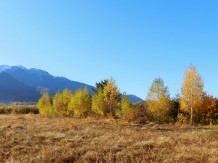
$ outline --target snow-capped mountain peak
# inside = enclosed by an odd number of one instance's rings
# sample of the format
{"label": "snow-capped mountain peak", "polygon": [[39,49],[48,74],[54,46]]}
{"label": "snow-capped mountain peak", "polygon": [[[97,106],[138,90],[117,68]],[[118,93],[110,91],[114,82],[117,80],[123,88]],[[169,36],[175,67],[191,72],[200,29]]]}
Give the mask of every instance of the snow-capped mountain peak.
{"label": "snow-capped mountain peak", "polygon": [[16,65],[18,66],[13,66],[16,67],[23,69],[28,69],[26,68],[21,65]]}
{"label": "snow-capped mountain peak", "polygon": [[0,73],[3,72],[10,72],[18,70],[23,70],[31,74],[33,74],[39,76],[41,78],[43,76],[50,75],[49,73],[45,71],[40,69],[34,68],[27,69],[27,68],[21,65],[12,66],[4,65],[0,65]]}
{"label": "snow-capped mountain peak", "polygon": [[21,69],[26,70],[28,69],[20,65],[14,66],[4,65],[0,65],[0,72],[3,72],[7,70],[14,69],[12,70],[17,69]]}
{"label": "snow-capped mountain peak", "polygon": [[8,69],[11,69],[12,66],[4,65],[0,65],[0,72],[2,72]]}

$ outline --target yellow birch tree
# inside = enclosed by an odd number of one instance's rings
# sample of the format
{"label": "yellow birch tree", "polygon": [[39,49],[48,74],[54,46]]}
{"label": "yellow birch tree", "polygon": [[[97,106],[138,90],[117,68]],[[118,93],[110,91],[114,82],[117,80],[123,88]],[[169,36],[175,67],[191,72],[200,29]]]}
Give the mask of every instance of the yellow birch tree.
{"label": "yellow birch tree", "polygon": [[184,76],[184,80],[182,84],[180,102],[180,107],[181,111],[188,113],[190,116],[190,124],[193,124],[194,122],[194,115],[197,115],[200,110],[199,109],[201,108],[203,99],[203,83],[202,79],[200,75],[197,71],[195,66],[190,65],[188,69],[186,71]]}
{"label": "yellow birch tree", "polygon": [[116,111],[116,109],[118,109],[120,101],[120,93],[116,85],[114,80],[111,78],[110,78],[104,87],[103,91],[104,93],[105,100],[107,111],[110,115],[114,116]]}
{"label": "yellow birch tree", "polygon": [[68,105],[68,111],[73,112],[74,115],[79,116],[86,116],[89,112],[91,109],[91,99],[89,95],[89,92],[87,88],[83,88],[85,89],[77,89],[75,93],[71,99]]}
{"label": "yellow birch tree", "polygon": [[36,106],[38,109],[40,114],[43,115],[52,115],[54,112],[54,108],[52,106],[52,101],[50,96],[48,92],[45,92],[39,100]]}
{"label": "yellow birch tree", "polygon": [[72,92],[68,89],[67,88],[63,90],[63,92],[58,91],[58,93],[57,91],[53,99],[53,105],[55,109],[57,115],[61,116],[65,115],[65,116],[69,113],[67,112],[68,110],[68,105],[70,101],[72,96],[73,96]]}
{"label": "yellow birch tree", "polygon": [[168,94],[168,88],[164,86],[164,83],[162,79],[160,78],[156,78],[153,82],[151,87],[150,88],[146,98],[146,101],[148,108],[152,114],[154,118],[154,120],[159,121],[157,122],[169,121],[168,116],[168,115],[171,105],[169,92]]}
{"label": "yellow birch tree", "polygon": [[101,88],[99,88],[92,97],[92,111],[97,114],[102,116],[106,116],[106,110],[105,112],[106,108],[105,98],[104,96],[103,89]]}
{"label": "yellow birch tree", "polygon": [[126,119],[127,120],[133,120],[134,118],[134,110],[132,106],[131,102],[126,93],[124,93],[121,100],[121,112],[122,118]]}

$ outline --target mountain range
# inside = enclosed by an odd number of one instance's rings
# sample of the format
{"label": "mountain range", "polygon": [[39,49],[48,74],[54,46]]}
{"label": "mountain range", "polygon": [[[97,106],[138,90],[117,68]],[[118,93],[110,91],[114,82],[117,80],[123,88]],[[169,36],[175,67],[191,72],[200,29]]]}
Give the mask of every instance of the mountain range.
{"label": "mountain range", "polygon": [[[60,90],[61,91],[66,88],[70,89],[74,93],[77,89],[86,87],[89,90],[90,94],[93,94],[93,89],[95,89],[95,87],[87,84],[70,80],[64,77],[56,77],[43,70],[33,68],[29,69],[26,68],[22,66],[15,66],[1,65],[0,68],[0,103],[18,102],[36,102],[40,98],[43,93],[47,91],[53,96],[56,92]],[[142,100],[142,99],[134,95],[128,95],[128,96],[132,102],[137,102]]]}

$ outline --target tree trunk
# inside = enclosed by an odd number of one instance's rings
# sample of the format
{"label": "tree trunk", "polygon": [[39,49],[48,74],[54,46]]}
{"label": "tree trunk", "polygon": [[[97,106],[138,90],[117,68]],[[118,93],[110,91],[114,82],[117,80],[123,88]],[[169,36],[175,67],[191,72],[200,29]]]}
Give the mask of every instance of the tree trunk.
{"label": "tree trunk", "polygon": [[192,96],[193,96],[192,88],[191,86],[191,111],[190,124],[193,125],[193,100],[192,102],[193,98]]}
{"label": "tree trunk", "polygon": [[193,125],[193,107],[191,105],[191,113],[190,124]]}

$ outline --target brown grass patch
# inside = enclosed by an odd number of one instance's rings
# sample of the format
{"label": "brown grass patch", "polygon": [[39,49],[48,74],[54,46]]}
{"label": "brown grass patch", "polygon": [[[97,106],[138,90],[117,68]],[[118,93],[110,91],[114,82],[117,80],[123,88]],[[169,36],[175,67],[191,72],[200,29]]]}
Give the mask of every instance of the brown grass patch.
{"label": "brown grass patch", "polygon": [[110,163],[117,162],[124,162],[128,163],[135,162],[190,162],[203,163],[218,162],[218,130],[217,126],[209,127],[205,126],[173,125],[160,125],[154,124],[138,125],[110,119],[80,119],[53,117],[51,118],[41,117],[37,115],[29,116],[0,115],[0,162],[30,162],[35,163],[40,162],[63,162],[67,163],[74,162],[106,162]]}

